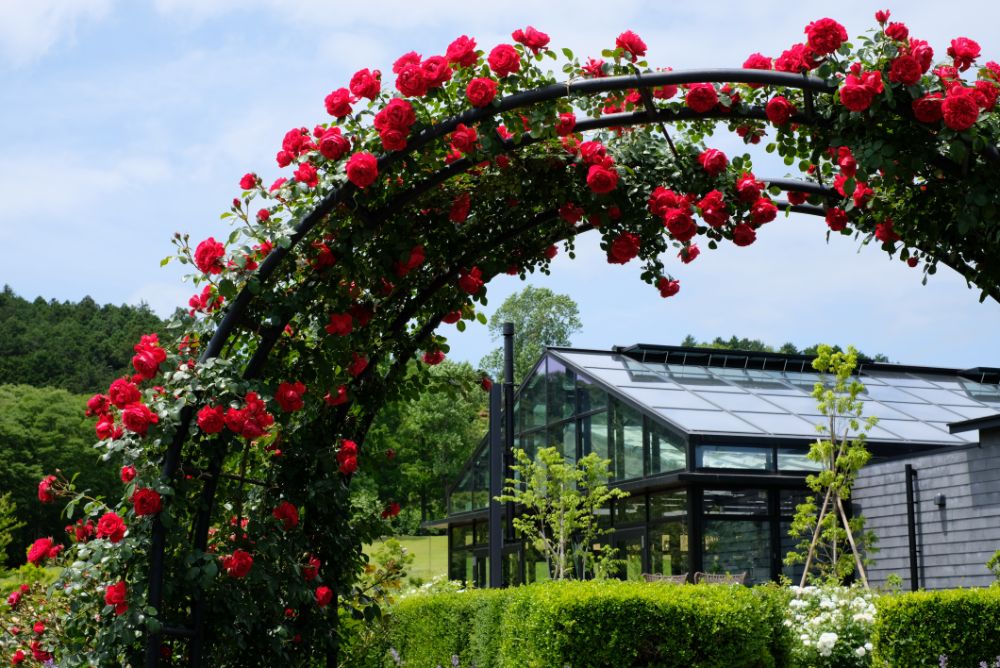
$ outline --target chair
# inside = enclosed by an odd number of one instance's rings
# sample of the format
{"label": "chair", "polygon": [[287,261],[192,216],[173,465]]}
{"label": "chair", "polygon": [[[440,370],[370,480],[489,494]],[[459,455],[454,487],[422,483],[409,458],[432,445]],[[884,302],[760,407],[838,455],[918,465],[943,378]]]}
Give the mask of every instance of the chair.
{"label": "chair", "polygon": [[662,582],[678,584],[683,584],[687,582],[688,578],[688,574],[686,571],[685,573],[673,575],[652,574],[646,573],[642,574],[642,576],[646,582]]}
{"label": "chair", "polygon": [[745,585],[747,583],[748,573],[746,571],[732,574],[728,573],[721,574],[717,573],[709,573],[697,572],[695,575],[695,583],[698,584],[702,583],[711,584]]}

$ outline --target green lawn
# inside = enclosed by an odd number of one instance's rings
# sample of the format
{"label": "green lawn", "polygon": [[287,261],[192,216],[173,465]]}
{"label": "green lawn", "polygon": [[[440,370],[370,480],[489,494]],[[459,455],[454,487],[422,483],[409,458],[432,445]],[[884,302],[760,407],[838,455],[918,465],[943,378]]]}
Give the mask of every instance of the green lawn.
{"label": "green lawn", "polygon": [[[401,536],[395,537],[409,553],[414,555],[415,559],[408,573],[410,577],[419,578],[426,582],[436,576],[447,576],[447,535],[439,536]],[[372,546],[365,546],[365,553],[370,554]]]}

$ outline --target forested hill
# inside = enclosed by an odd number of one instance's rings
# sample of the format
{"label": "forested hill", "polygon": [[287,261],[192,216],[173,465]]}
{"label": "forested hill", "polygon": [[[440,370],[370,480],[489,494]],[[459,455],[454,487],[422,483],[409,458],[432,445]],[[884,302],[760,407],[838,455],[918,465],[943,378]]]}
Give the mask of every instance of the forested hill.
{"label": "forested hill", "polygon": [[163,321],[146,306],[127,306],[99,305],[87,296],[80,303],[48,301],[39,298],[29,301],[15,294],[8,285],[0,295],[0,384],[20,384],[61,388],[77,394],[89,394],[105,390],[113,379],[131,372],[132,347],[142,334],[163,331]]}

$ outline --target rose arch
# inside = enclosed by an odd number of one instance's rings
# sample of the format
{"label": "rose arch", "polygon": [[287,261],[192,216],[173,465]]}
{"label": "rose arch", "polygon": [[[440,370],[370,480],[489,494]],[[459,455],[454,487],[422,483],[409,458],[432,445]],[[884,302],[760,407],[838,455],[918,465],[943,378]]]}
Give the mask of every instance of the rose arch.
{"label": "rose arch", "polygon": [[[575,236],[593,230],[612,263],[641,262],[643,280],[668,298],[681,288],[667,269],[723,244],[750,245],[784,210],[824,216],[830,233],[853,235],[930,274],[943,263],[995,300],[1000,300],[1000,197],[998,87],[1000,64],[978,65],[979,45],[960,36],[936,59],[931,47],[880,11],[876,28],[851,44],[839,23],[823,18],[806,27],[804,40],[772,58],[753,53],[739,69],[690,71],[651,68],[640,36],[626,31],[601,58],[581,61],[565,48],[560,60],[545,34],[529,27],[484,54],[471,37],[458,37],[442,56],[402,55],[389,73],[361,70],[325,99],[327,115],[320,125],[289,130],[276,157],[287,175],[270,185],[248,172],[227,214],[231,228],[196,244],[178,235],[176,260],[193,266],[199,290],[170,345],[151,336],[136,344],[136,374],[90,400],[102,446],[125,457],[124,498],[118,506],[86,505],[98,531],[70,549],[64,578],[72,606],[64,635],[65,663],[156,666],[167,653],[192,665],[305,665],[322,657],[334,665],[338,644],[338,600],[348,597],[363,562],[361,547],[385,526],[378,509],[357,507],[349,494],[351,475],[359,468],[393,465],[381,454],[364,449],[365,434],[383,403],[418,391],[427,366],[439,363],[449,350],[443,332],[479,317],[490,278],[546,270],[557,252],[573,253]],[[713,132],[724,128],[778,156],[803,174],[800,181],[755,175],[751,155],[729,156],[710,146]],[[563,63],[560,76],[542,69],[549,58]],[[379,614],[362,596],[359,615]],[[421,360],[416,375],[405,371],[415,356]]]}

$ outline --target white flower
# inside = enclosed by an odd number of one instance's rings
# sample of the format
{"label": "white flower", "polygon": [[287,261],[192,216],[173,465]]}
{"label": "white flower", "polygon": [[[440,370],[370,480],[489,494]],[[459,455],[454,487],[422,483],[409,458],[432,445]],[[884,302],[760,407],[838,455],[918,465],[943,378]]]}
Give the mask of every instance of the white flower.
{"label": "white flower", "polygon": [[864,657],[866,655],[867,651],[865,647],[863,646],[859,646],[855,651],[856,656],[860,657]]}

